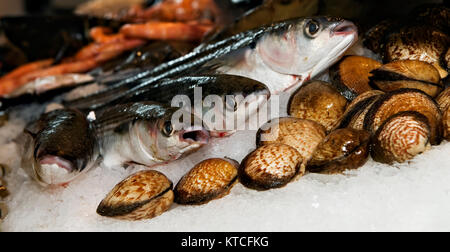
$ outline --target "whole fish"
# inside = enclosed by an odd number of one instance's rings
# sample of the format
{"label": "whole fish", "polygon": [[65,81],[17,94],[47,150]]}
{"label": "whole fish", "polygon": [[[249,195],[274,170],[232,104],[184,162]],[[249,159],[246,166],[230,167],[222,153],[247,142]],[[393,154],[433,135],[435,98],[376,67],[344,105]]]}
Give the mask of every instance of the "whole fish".
{"label": "whole fish", "polygon": [[119,159],[121,163],[136,163],[148,166],[152,166],[178,159],[188,154],[197,150],[209,142],[209,133],[201,126],[197,126],[190,124],[185,127],[178,129],[172,121],[172,116],[179,109],[170,107],[154,102],[142,102],[136,103],[121,104],[106,110],[100,114],[96,115],[95,123],[97,130],[101,137],[101,152],[103,156],[112,154],[115,159]]}
{"label": "whole fish", "polygon": [[24,145],[25,149],[22,157],[22,167],[30,171],[33,176],[41,183],[47,185],[59,185],[67,183],[76,178],[77,176],[93,167],[99,159],[99,148],[95,134],[95,130],[84,114],[76,110],[70,109],[64,109],[62,110],[56,110],[42,115],[40,119],[27,126],[25,130],[25,140]]}
{"label": "whole fish", "polygon": [[[275,93],[296,87],[306,80],[314,77],[339,59],[343,54],[357,39],[357,27],[352,23],[342,19],[323,17],[315,17],[313,18],[303,18],[284,21],[238,34],[226,39],[210,44],[202,45],[187,55],[159,66],[151,70],[142,72],[132,77],[114,84],[110,88],[71,102],[67,105],[75,108],[80,104],[89,104],[89,108],[93,110],[116,103],[124,97],[132,95],[162,79],[177,76],[191,72],[207,72],[218,71],[222,73],[234,74],[256,79],[268,86],[271,91]],[[199,68],[209,62],[210,63],[199,71]]]}

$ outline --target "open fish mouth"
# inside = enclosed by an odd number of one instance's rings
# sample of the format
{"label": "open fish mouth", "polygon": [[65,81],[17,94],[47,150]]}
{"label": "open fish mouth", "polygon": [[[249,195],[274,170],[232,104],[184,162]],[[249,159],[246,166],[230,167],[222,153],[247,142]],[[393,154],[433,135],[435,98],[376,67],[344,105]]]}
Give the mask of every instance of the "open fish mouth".
{"label": "open fish mouth", "polygon": [[344,20],[331,30],[331,34],[332,36],[345,35],[349,35],[354,33],[357,34],[358,29],[357,29],[356,25],[349,21]]}
{"label": "open fish mouth", "polygon": [[191,143],[207,144],[209,141],[210,136],[208,132],[204,129],[200,127],[191,127],[189,128],[184,130],[180,132],[180,140],[184,142]]}
{"label": "open fish mouth", "polygon": [[38,160],[38,166],[35,171],[37,176],[40,181],[45,183],[49,185],[56,185],[63,184],[69,181],[76,176],[72,173],[74,173],[75,169],[74,165],[69,161],[63,158],[56,156],[50,155],[46,155]]}

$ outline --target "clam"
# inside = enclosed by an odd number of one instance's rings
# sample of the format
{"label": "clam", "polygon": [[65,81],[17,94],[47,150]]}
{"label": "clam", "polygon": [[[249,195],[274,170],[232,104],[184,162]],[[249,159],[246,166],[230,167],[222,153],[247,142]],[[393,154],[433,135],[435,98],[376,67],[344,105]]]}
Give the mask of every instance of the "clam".
{"label": "clam", "polygon": [[335,129],[348,127],[350,128],[362,130],[363,126],[364,118],[370,108],[380,96],[385,93],[382,91],[376,90],[372,90],[364,93],[355,98],[349,105],[346,111],[340,120]]}
{"label": "clam", "polygon": [[115,186],[111,192],[102,200],[97,209],[97,213],[102,216],[113,217],[120,219],[131,220],[149,219],[159,215],[168,210],[173,202],[174,196],[172,189],[172,182],[163,174],[157,171],[151,170],[149,171],[142,171],[130,176]]}
{"label": "clam", "polygon": [[384,51],[386,35],[390,32],[389,31],[393,30],[396,24],[394,21],[390,20],[384,20],[379,23],[367,31],[363,38],[363,42],[364,46],[376,53],[380,55],[383,55]]}
{"label": "clam", "polygon": [[397,32],[390,34],[386,43],[384,59],[388,62],[403,60],[417,60],[424,61],[433,65],[439,71],[441,78],[445,78],[448,74],[447,71],[440,66],[440,62],[441,58],[447,51],[450,38],[447,34],[431,26],[422,25],[420,26],[410,26],[404,27]]}
{"label": "clam", "polygon": [[[326,136],[326,131],[323,125],[316,122],[304,119],[289,117],[284,117],[272,120],[265,124],[258,130],[256,139],[256,145],[259,146],[275,143],[280,143],[288,145],[296,149],[300,154],[304,162],[307,162],[312,156],[317,146]],[[304,166],[300,172],[304,173]]]}
{"label": "clam", "polygon": [[439,107],[443,113],[449,106],[450,108],[450,87],[449,87],[439,94],[439,95],[436,99],[437,104],[438,102]]}
{"label": "clam", "polygon": [[175,198],[175,202],[179,204],[203,204],[215,199],[222,197],[229,193],[230,190],[237,180],[238,169],[239,165],[236,161],[225,158],[213,158],[202,161],[193,168],[179,181],[174,190]]}
{"label": "clam", "polygon": [[344,114],[347,103],[346,98],[339,93],[331,84],[321,81],[312,81],[300,87],[291,97],[288,104],[288,114],[291,116],[302,119],[308,119],[322,124],[328,131],[332,129],[340,117]]}
{"label": "clam", "polygon": [[296,149],[288,145],[277,143],[272,143],[260,147],[246,156],[246,157],[242,162],[239,169],[239,181],[245,186],[252,189],[261,190],[283,187],[298,175],[303,160]]}
{"label": "clam", "polygon": [[340,61],[331,68],[330,69],[330,74],[332,83],[337,89],[341,94],[349,100],[352,100],[361,94],[372,89],[369,85],[369,78],[371,75],[371,71],[378,68],[383,65],[379,62],[370,58],[359,56],[346,56]]}
{"label": "clam", "polygon": [[330,133],[317,148],[312,158],[307,165],[306,170],[310,172],[324,173],[329,174],[342,172],[349,169],[357,169],[366,163],[369,153],[369,149],[370,135],[367,131],[348,128],[343,129],[338,129]]}
{"label": "clam", "polygon": [[372,71],[373,76],[370,77],[370,85],[374,88],[387,92],[397,90],[403,88],[413,88],[421,90],[433,97],[437,96],[443,90],[443,84],[438,70],[432,65],[423,61],[411,60],[400,60],[402,61],[397,61],[386,64]]}
{"label": "clam", "polygon": [[441,123],[442,115],[437,103],[429,96],[420,90],[414,89],[400,89],[383,95],[371,106],[364,119],[364,128],[373,134],[374,134],[385,121],[392,116],[400,112],[407,111],[415,111],[424,115],[428,120],[430,127],[431,135],[430,140],[431,144],[436,145],[440,143],[442,135],[442,127]]}
{"label": "clam", "polygon": [[413,158],[417,155],[431,148],[430,141],[430,128],[428,124],[428,119],[423,115],[414,111],[405,111],[394,115],[387,119],[379,128],[373,138],[371,146],[371,154],[374,160],[383,163],[404,162]]}
{"label": "clam", "polygon": [[450,108],[449,106],[445,112],[444,113],[442,121],[443,120],[444,135],[444,138],[449,141],[450,141]]}

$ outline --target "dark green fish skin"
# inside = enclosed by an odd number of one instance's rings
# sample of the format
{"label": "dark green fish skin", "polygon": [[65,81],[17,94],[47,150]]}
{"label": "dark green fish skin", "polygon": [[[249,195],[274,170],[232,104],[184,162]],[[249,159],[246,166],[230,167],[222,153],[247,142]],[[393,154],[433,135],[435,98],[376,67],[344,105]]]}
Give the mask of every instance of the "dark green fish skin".
{"label": "dark green fish skin", "polygon": [[[91,123],[81,111],[70,109],[60,109],[42,115],[40,119],[28,125],[25,130],[25,133],[31,136],[32,140],[29,146],[25,146],[25,148],[32,148],[24,153],[30,152],[29,160],[25,160],[27,166],[31,166],[39,181],[45,184],[62,184],[68,182],[76,176],[92,167],[98,158],[99,150],[95,131]],[[67,169],[70,175],[60,178],[56,177],[48,178],[42,174],[47,174],[44,170],[43,160],[46,160],[47,165],[54,164]],[[58,161],[63,160],[63,162]]]}

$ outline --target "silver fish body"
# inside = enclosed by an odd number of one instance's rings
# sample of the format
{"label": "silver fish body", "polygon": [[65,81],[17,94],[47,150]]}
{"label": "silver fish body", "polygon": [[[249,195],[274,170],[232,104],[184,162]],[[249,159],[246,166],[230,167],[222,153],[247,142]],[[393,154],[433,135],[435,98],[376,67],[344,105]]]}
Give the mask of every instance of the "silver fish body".
{"label": "silver fish body", "polygon": [[112,156],[121,163],[136,163],[148,166],[153,166],[175,160],[197,150],[209,142],[209,133],[201,126],[194,126],[190,125],[178,129],[172,120],[172,116],[179,109],[170,107],[154,102],[141,102],[137,103],[122,104],[111,108],[98,115],[95,121],[97,131],[101,139],[101,152],[103,156]]}

